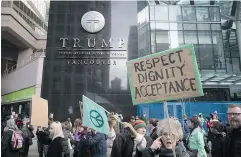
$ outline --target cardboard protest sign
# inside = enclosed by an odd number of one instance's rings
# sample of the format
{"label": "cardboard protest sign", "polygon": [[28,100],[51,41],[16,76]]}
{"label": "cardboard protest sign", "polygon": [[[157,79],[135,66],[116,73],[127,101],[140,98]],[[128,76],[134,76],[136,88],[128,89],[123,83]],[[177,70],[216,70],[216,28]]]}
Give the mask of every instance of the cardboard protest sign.
{"label": "cardboard protest sign", "polygon": [[33,95],[32,97],[31,114],[30,118],[31,124],[32,125],[37,126],[48,127],[48,101],[37,96]]}
{"label": "cardboard protest sign", "polygon": [[139,104],[152,103],[164,101],[182,99],[201,96],[203,95],[203,92],[200,80],[196,59],[195,53],[193,45],[185,45],[180,47],[153,54],[132,60],[127,62],[128,75],[132,97],[133,104]]}

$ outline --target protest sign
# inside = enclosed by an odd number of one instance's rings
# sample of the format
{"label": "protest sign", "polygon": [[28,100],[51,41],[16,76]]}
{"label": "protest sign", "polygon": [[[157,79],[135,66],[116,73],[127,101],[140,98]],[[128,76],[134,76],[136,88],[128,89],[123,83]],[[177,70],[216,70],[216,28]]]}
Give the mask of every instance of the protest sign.
{"label": "protest sign", "polygon": [[37,126],[48,127],[48,101],[37,96],[33,95],[32,98],[31,111],[30,122],[31,120],[31,125]]}
{"label": "protest sign", "polygon": [[153,54],[132,60],[127,62],[128,75],[132,97],[133,104],[139,104],[152,103],[164,101],[182,99],[201,96],[203,95],[203,92],[201,84],[193,45],[185,45],[180,47]]}
{"label": "protest sign", "polygon": [[86,126],[93,129],[97,131],[108,135],[109,131],[109,127],[108,120],[106,113],[106,110],[101,106],[96,103],[83,95],[82,99],[83,101],[83,120],[82,122],[83,126]]}

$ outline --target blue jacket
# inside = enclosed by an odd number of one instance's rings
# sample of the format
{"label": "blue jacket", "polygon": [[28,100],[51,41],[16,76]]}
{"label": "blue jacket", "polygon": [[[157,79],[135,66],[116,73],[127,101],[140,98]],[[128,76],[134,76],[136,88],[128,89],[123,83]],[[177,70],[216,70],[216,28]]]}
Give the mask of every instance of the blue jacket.
{"label": "blue jacket", "polygon": [[102,133],[97,133],[94,135],[90,133],[88,133],[86,140],[86,142],[90,149],[91,156],[94,157],[106,157],[107,155],[107,137],[108,139],[107,135],[106,135]]}

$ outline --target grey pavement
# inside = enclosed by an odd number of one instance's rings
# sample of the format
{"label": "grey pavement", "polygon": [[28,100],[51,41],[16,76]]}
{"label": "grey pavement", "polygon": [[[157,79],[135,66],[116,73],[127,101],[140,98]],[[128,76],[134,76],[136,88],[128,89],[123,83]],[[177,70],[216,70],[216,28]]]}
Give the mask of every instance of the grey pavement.
{"label": "grey pavement", "polygon": [[37,142],[37,138],[33,138],[33,145],[30,146],[29,151],[28,157],[38,157],[38,151]]}

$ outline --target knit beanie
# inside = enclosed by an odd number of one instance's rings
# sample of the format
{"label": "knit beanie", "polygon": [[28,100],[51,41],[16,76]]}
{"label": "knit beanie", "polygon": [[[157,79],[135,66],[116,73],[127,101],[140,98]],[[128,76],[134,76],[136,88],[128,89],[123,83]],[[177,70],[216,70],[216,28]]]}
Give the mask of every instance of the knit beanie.
{"label": "knit beanie", "polygon": [[144,121],[142,120],[136,120],[135,122],[134,129],[136,130],[143,127],[146,128],[146,125]]}

